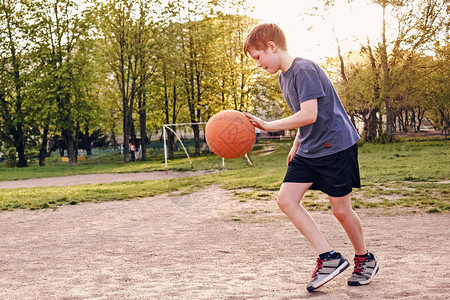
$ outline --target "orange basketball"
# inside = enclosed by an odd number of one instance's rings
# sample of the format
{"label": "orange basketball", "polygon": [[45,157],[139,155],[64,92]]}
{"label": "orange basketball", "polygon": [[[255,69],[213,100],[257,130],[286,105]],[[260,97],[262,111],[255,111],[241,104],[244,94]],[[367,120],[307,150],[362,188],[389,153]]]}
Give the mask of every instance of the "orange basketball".
{"label": "orange basketball", "polygon": [[205,127],[205,135],[206,141],[210,149],[217,155],[224,158],[231,159],[241,157],[250,151],[255,141],[256,134],[254,126],[244,114],[240,112],[232,110],[227,110],[219,113],[210,118]]}

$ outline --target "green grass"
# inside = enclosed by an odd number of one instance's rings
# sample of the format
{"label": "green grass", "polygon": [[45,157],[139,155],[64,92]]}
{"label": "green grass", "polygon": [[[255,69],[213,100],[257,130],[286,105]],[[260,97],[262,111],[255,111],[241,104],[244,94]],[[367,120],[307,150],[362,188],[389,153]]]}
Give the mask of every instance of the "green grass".
{"label": "green grass", "polygon": [[211,183],[211,178],[204,176],[200,181],[202,184],[197,184],[188,178],[148,181],[124,182],[105,184],[82,185],[61,187],[39,188],[22,188],[2,190],[0,194],[0,209],[5,210],[11,210],[19,208],[39,209],[44,208],[55,208],[61,205],[72,204],[77,204],[81,202],[98,202],[139,198],[153,196],[170,191],[182,191],[193,192],[198,188]]}
{"label": "green grass", "polygon": [[[253,199],[266,201],[275,199],[286,169],[286,155],[291,145],[290,141],[269,142],[278,149],[270,155],[260,157],[254,153],[249,153],[254,165],[248,166],[244,159],[226,160],[226,171],[207,175],[172,179],[165,179],[149,181],[83,185],[66,187],[22,188],[0,190],[0,210],[55,208],[61,205],[72,205],[84,202],[94,202],[133,199],[157,195],[173,191],[189,193],[215,183],[225,189],[236,190],[235,195],[242,201]],[[433,213],[450,212],[450,157],[449,142],[441,140],[421,140],[419,141],[407,141],[391,144],[360,144],[359,153],[360,170],[363,188],[354,192],[354,208],[406,208]],[[103,173],[144,172],[159,170],[164,170],[164,161],[159,159],[153,161],[128,163],[116,162],[97,163],[93,160],[73,166],[56,163],[48,166],[19,169],[0,168],[0,180],[34,178],[80,174]],[[195,170],[208,169],[221,170],[221,159],[212,155],[192,159]],[[309,192],[304,198],[304,205],[310,209],[330,210],[329,202],[320,200],[319,192]],[[187,158],[169,161],[169,169],[174,170],[191,170]],[[245,188],[247,191],[238,191]]]}
{"label": "green grass", "polygon": [[[65,162],[61,162],[60,156],[52,156],[46,162],[46,166],[40,168],[35,162],[31,166],[26,168],[6,168],[4,164],[0,164],[0,181],[21,180],[26,179],[76,175],[106,173],[129,173],[144,172],[161,171],[165,170],[164,157],[152,158],[148,161],[138,161],[127,163],[123,163],[123,156],[118,153],[109,153],[106,155],[90,158],[86,161],[80,161],[76,166],[72,166]],[[192,158],[194,170],[206,170],[213,169],[217,170],[222,168],[222,160],[215,155],[211,154],[196,158]],[[188,159],[184,154],[182,157],[167,161],[171,171],[185,171],[192,170]],[[226,165],[226,169],[231,169],[240,168],[247,165],[242,158],[237,160],[227,160]]]}
{"label": "green grass", "polygon": [[412,182],[435,181],[446,180],[450,179],[450,170],[449,166],[450,158],[449,142],[434,140],[429,141],[425,140],[419,140],[389,144],[364,144],[359,148],[360,160],[360,169],[363,181],[367,180],[374,183],[380,183],[394,181],[405,181]]}

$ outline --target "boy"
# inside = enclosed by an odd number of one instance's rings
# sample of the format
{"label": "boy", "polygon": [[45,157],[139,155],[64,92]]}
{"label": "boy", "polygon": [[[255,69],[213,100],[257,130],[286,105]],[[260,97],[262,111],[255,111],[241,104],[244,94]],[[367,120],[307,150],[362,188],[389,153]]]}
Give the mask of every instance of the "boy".
{"label": "boy", "polygon": [[332,207],[333,213],[345,230],[355,250],[354,269],[352,276],[348,280],[348,284],[353,286],[369,284],[379,269],[373,254],[366,250],[361,222],[351,205],[351,195],[352,187],[360,188],[360,183],[356,141],[360,139],[332,85],[325,73],[318,65],[309,60],[291,57],[287,51],[285,35],[276,24],[259,24],[249,33],[244,44],[244,52],[254,60],[262,68],[271,74],[275,74],[281,69],[279,80],[283,96],[294,114],[289,117],[271,122],[267,122],[250,114],[245,114],[256,127],[268,131],[298,129],[293,145],[287,157],[288,168],[278,196],[278,205],[310,243],[319,255],[316,268],[306,289],[312,292],[335,277],[349,266],[349,262],[339,253],[334,251],[324,238],[313,219],[301,204],[301,200],[308,189],[318,189],[327,194]]}

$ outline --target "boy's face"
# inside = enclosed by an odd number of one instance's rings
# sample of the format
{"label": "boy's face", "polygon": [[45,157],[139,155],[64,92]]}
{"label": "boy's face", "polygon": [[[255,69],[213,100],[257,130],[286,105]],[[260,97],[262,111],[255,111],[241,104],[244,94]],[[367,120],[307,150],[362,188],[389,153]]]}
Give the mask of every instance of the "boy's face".
{"label": "boy's face", "polygon": [[269,73],[273,74],[277,73],[280,69],[279,58],[277,54],[277,49],[273,42],[269,42],[267,48],[263,50],[258,50],[254,48],[250,48],[248,52],[250,56],[257,64],[257,66],[263,69]]}

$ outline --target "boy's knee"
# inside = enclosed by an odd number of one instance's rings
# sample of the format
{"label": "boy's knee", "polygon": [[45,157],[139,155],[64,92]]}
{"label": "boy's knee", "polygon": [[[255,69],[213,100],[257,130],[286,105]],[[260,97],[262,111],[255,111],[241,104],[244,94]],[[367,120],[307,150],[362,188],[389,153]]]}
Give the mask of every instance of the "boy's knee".
{"label": "boy's knee", "polygon": [[346,207],[333,207],[332,210],[333,215],[339,220],[342,219],[346,218],[352,210],[350,207],[350,209]]}
{"label": "boy's knee", "polygon": [[291,208],[295,205],[298,205],[298,203],[297,203],[290,198],[282,195],[283,194],[279,194],[277,199],[277,203],[280,209],[283,211],[289,210]]}

